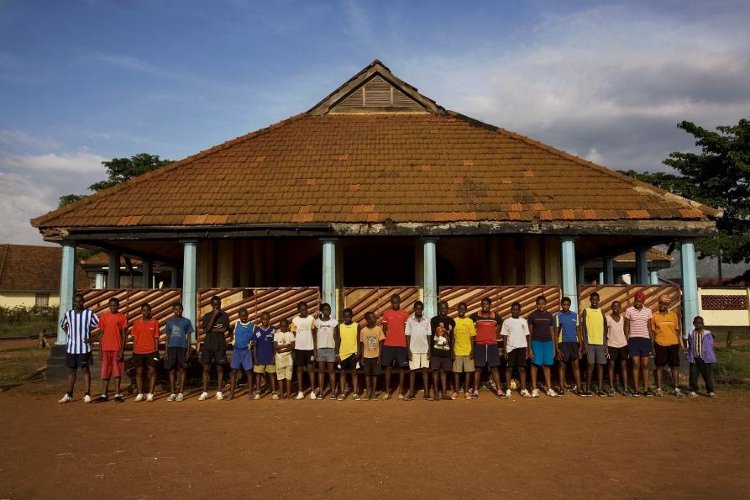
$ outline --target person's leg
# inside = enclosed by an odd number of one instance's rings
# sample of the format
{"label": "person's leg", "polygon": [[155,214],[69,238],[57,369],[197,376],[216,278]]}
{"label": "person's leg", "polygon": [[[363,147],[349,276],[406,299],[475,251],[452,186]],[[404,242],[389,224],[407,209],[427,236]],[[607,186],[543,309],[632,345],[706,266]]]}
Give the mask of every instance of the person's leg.
{"label": "person's leg", "polygon": [[527,378],[526,367],[524,366],[519,366],[518,368],[519,380],[521,388],[521,390],[526,390],[527,388]]}
{"label": "person's leg", "polygon": [[710,394],[715,392],[713,377],[713,363],[706,363],[701,361],[703,366],[703,374],[704,380],[706,387],[707,392]]}
{"label": "person's leg", "polygon": [[550,366],[544,364],[543,369],[543,373],[545,381],[545,390],[548,390],[547,391],[551,389],[551,371]]}
{"label": "person's leg", "polygon": [[346,370],[342,369],[341,370],[339,376],[339,392],[344,395],[344,391],[346,379]]}
{"label": "person's leg", "polygon": [[455,390],[457,393],[460,387],[460,374],[458,371],[454,371],[453,381],[455,388]]}
{"label": "person's leg", "polygon": [[248,396],[250,396],[253,392],[254,374],[252,369],[249,369],[245,371],[246,375],[246,376],[248,388]]}
{"label": "person's leg", "polygon": [[473,385],[474,391],[476,394],[478,391],[479,384],[481,373],[482,368],[477,366],[475,370],[474,377],[474,381]]}
{"label": "person's leg", "polygon": [[656,380],[657,389],[661,390],[662,389],[662,385],[663,367],[658,365],[657,365],[655,370]]}
{"label": "person's leg", "polygon": [[385,386],[384,391],[386,399],[390,399],[391,382],[392,366],[387,366],[385,372]]}
{"label": "person's leg", "polygon": [[156,367],[154,366],[149,365],[148,367],[149,387],[149,394],[154,394],[156,385]]}
{"label": "person's leg", "polygon": [[[353,389],[353,394],[359,394],[359,386],[358,382],[359,378],[356,369],[352,369],[351,372],[351,377]],[[344,386],[342,384],[342,391]]]}
{"label": "person's leg", "polygon": [[[325,387],[325,380],[326,366],[325,368],[326,362],[324,361],[318,361],[318,389],[322,397]],[[333,390],[333,387],[330,388]]]}
{"label": "person's leg", "polygon": [[136,381],[137,393],[139,394],[143,394],[143,367],[141,366],[137,366],[136,369]]}
{"label": "person's leg", "polygon": [[291,377],[287,377],[284,381],[284,383],[286,387],[285,395],[286,399],[290,399],[291,397],[291,388],[292,384]]}
{"label": "person's leg", "polygon": [[617,362],[617,361],[610,359],[608,361],[608,366],[609,384],[610,390],[614,391],[615,387],[614,381],[615,375],[615,366]]}
{"label": "person's leg", "polygon": [[561,391],[565,391],[566,381],[566,367],[567,363],[560,361],[558,365],[558,375],[559,387]]}
{"label": "person's leg", "polygon": [[410,370],[409,379],[409,396],[413,396],[415,392],[414,388],[416,376],[416,370]]}
{"label": "person's leg", "polygon": [[178,368],[174,367],[169,370],[169,374],[170,392],[172,394],[176,394],[176,373],[177,369]]}
{"label": "person's leg", "polygon": [[698,393],[698,379],[699,369],[697,365],[698,361],[696,358],[695,362],[689,364],[689,391]]}
{"label": "person's leg", "polygon": [[594,368],[595,363],[593,362],[591,358],[589,358],[587,365],[587,373],[586,388],[586,392],[590,392],[591,390],[592,381]]}
{"label": "person's leg", "polygon": [[108,391],[110,382],[110,378],[108,375],[106,378],[102,378],[102,394],[106,396],[108,396]]}
{"label": "person's leg", "polygon": [[[421,377],[425,395],[429,393],[429,369],[427,368],[422,368],[421,371]],[[412,393],[412,396],[414,396],[414,393]]]}
{"label": "person's leg", "polygon": [[301,366],[296,366],[296,375],[298,387],[298,392],[304,393],[303,378],[303,372],[304,368]]}
{"label": "person's leg", "polygon": [[114,376],[115,388],[115,394],[120,394],[121,392],[121,376],[116,376],[115,378]]}
{"label": "person's leg", "polygon": [[502,391],[502,387],[500,381],[500,374],[499,367],[492,367],[491,370],[491,376],[496,386],[496,391]]}
{"label": "person's leg", "polygon": [[[316,391],[314,363],[310,362],[308,365],[307,369],[309,382],[310,382],[311,392],[312,393]],[[322,395],[322,387],[318,387],[317,389]]]}
{"label": "person's leg", "polygon": [[620,360],[620,376],[624,391],[628,391],[629,384],[628,383],[628,379],[627,360]]}
{"label": "person's leg", "polygon": [[202,378],[202,389],[204,393],[208,391],[208,386],[210,374],[210,365],[207,363],[203,365]]}
{"label": "person's leg", "polygon": [[512,373],[513,368],[510,365],[506,366],[505,372],[506,386],[510,389]]}
{"label": "person's leg", "polygon": [[217,365],[217,392],[222,392],[223,388],[224,380],[224,365],[220,363],[218,364]]}
{"label": "person's leg", "polygon": [[277,391],[277,379],[274,373],[268,374],[270,373],[266,373],[265,375],[269,380],[270,378],[270,384],[272,392],[272,393],[276,393]]}
{"label": "person's leg", "polygon": [[531,389],[534,390],[537,388],[537,372],[538,368],[537,365],[532,362],[531,367]]}
{"label": "person's leg", "polygon": [[576,358],[572,363],[574,382],[576,385],[576,390],[579,391],[581,390],[581,382],[580,361]]}
{"label": "person's leg", "polygon": [[640,365],[640,361],[641,357],[637,356],[632,356],[633,365],[632,369],[633,373],[633,390],[637,393],[639,390],[639,377],[641,370]]}
{"label": "person's leg", "polygon": [[69,368],[68,375],[68,387],[67,394],[72,397],[77,375],[77,368]]}
{"label": "person's leg", "polygon": [[232,369],[230,373],[230,398],[231,400],[234,396],[234,392],[235,392],[237,376],[239,371],[238,369]]}
{"label": "person's leg", "polygon": [[679,367],[675,366],[674,367],[670,367],[670,371],[672,379],[673,384],[675,391],[679,389]]}
{"label": "person's leg", "polygon": [[184,392],[186,377],[186,369],[182,367],[178,367],[180,379],[179,388],[179,393],[183,393]]}
{"label": "person's leg", "polygon": [[90,368],[88,365],[84,367],[82,367],[84,378],[85,395],[86,394],[90,395],[91,383],[91,377]]}
{"label": "person's leg", "polygon": [[399,368],[399,384],[397,390],[398,391],[398,395],[401,395],[405,386],[405,369],[401,368]]}
{"label": "person's leg", "polygon": [[601,392],[604,390],[604,378],[603,380],[604,365],[599,363],[597,363],[597,369],[598,387],[598,391]]}
{"label": "person's leg", "polygon": [[640,356],[641,377],[643,381],[644,390],[648,391],[650,389],[649,368],[649,356]]}
{"label": "person's leg", "polygon": [[335,367],[335,363],[327,362],[326,367],[328,372],[328,376],[330,388],[331,395],[336,395],[336,380]]}
{"label": "person's leg", "polygon": [[365,375],[365,382],[366,386],[367,398],[372,398],[374,391],[373,392],[374,380],[374,376],[370,375]]}

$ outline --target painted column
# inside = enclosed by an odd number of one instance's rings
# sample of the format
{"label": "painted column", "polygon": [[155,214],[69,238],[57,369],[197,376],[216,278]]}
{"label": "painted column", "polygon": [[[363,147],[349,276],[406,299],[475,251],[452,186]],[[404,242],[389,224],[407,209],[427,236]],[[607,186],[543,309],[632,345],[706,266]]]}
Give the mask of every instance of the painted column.
{"label": "painted column", "polygon": [[579,263],[577,264],[576,265],[576,274],[577,284],[580,285],[584,283],[585,281],[585,268],[583,263]]}
{"label": "painted column", "polygon": [[331,318],[337,318],[336,281],[336,238],[326,238],[321,240],[322,244],[322,302],[327,303],[331,306]]}
{"label": "painted column", "polygon": [[153,288],[153,261],[144,259],[142,262],[142,281],[141,288]]}
{"label": "painted column", "polygon": [[659,284],[659,280],[658,271],[654,269],[652,269],[649,274],[650,278],[649,281],[651,285],[657,285]]}
{"label": "painted column", "polygon": [[102,289],[106,288],[106,276],[104,272],[100,271],[101,272],[96,272],[95,277],[95,286],[93,286],[97,289]]}
{"label": "painted column", "polygon": [[197,240],[186,240],[181,243],[183,243],[183,278],[182,293],[183,315],[191,321],[196,330],[197,313],[196,309],[197,305]]}
{"label": "painted column", "polygon": [[437,302],[438,298],[437,277],[437,267],[436,244],[437,238],[423,238],[423,291],[424,314],[427,318],[431,318],[437,314]]}
{"label": "painted column", "polygon": [[67,340],[67,336],[65,332],[59,325],[66,312],[73,308],[73,299],[75,292],[75,274],[76,252],[75,243],[70,241],[63,241],[62,246],[61,278],[60,281],[60,299],[58,317],[57,337],[55,343],[57,345],[65,345]]}
{"label": "painted column", "polygon": [[642,247],[635,250],[636,270],[635,283],[640,284],[649,284],[648,267],[648,248]]}
{"label": "painted column", "polygon": [[609,284],[614,284],[615,280],[614,279],[614,257],[608,256],[603,259],[604,283]]}
{"label": "painted column", "polygon": [[120,257],[121,257],[119,253],[109,253],[108,255],[109,259],[108,263],[107,284],[107,288],[114,289],[120,288]]}
{"label": "painted column", "polygon": [[578,312],[578,297],[576,276],[577,272],[575,252],[575,237],[561,237],[562,273],[562,291],[564,296],[568,296],[571,300],[571,309]]}
{"label": "painted column", "polygon": [[681,267],[681,274],[683,293],[683,324],[682,333],[685,338],[692,327],[692,322],[695,316],[699,315],[698,300],[698,293],[696,267],[696,256],[693,240],[683,240],[681,243],[680,255]]}
{"label": "painted column", "polygon": [[604,271],[600,271],[598,275],[598,283],[599,285],[603,285],[605,282],[605,275]]}

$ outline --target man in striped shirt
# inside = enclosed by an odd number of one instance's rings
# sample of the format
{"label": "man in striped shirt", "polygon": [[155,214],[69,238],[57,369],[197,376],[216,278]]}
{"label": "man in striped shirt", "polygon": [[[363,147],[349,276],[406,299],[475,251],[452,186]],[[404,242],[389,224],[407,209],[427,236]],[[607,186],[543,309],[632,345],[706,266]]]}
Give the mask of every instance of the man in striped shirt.
{"label": "man in striped shirt", "polygon": [[91,383],[90,366],[93,362],[90,343],[91,330],[99,325],[99,319],[95,312],[84,308],[84,297],[77,293],[74,297],[74,308],[66,312],[59,325],[67,333],[66,355],[66,365],[69,369],[68,382],[68,390],[63,398],[57,402],[66,403],[73,401],[73,391],[79,366],[84,374],[85,394],[83,400],[86,404],[91,402],[90,389]]}

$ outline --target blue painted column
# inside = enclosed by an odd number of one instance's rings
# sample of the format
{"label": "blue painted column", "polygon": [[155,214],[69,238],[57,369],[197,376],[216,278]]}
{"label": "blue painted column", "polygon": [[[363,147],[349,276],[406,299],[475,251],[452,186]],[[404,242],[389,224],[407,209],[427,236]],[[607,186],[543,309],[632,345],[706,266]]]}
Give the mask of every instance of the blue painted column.
{"label": "blue painted column", "polygon": [[436,244],[437,238],[423,238],[423,292],[424,314],[427,318],[431,318],[437,315],[438,288],[437,281],[437,267]]}
{"label": "blue painted column", "polygon": [[692,327],[692,322],[695,316],[699,315],[698,300],[697,273],[696,272],[696,256],[693,240],[683,240],[681,243],[680,257],[681,265],[681,275],[683,291],[683,324],[682,333],[685,338]]}
{"label": "blue painted column", "polygon": [[659,283],[658,271],[654,269],[650,270],[649,277],[650,277],[649,281],[651,285],[658,285]]}
{"label": "blue painted column", "polygon": [[578,312],[577,272],[575,252],[575,237],[561,237],[562,277],[562,291],[564,296],[570,297],[571,301],[571,309]]}
{"label": "blue painted column", "polygon": [[338,318],[336,290],[336,238],[321,239],[322,243],[322,303],[328,303],[331,307],[331,318]]}
{"label": "blue painted column", "polygon": [[600,271],[598,277],[598,284],[601,285],[605,283],[605,275],[604,271]]}
{"label": "blue painted column", "polygon": [[614,257],[608,256],[603,259],[604,281],[605,284],[614,284]]}
{"label": "blue painted column", "polygon": [[57,336],[55,344],[59,346],[64,346],[67,340],[67,336],[64,330],[60,326],[60,322],[68,310],[72,309],[76,283],[75,280],[76,247],[74,242],[68,241],[62,242],[62,254],[60,286],[60,299],[58,317]]}
{"label": "blue painted column", "polygon": [[183,278],[182,293],[183,315],[190,320],[197,332],[197,327],[196,323],[197,319],[197,240],[183,240]]}
{"label": "blue painted column", "polygon": [[641,247],[635,250],[636,269],[635,284],[649,284],[650,281],[648,267],[648,248]]}

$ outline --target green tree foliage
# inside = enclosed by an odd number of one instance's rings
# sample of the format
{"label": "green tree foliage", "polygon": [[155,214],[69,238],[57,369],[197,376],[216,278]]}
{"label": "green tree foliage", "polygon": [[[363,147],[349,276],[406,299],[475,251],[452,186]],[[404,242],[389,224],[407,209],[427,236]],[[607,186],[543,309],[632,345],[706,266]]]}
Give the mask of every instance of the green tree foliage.
{"label": "green tree foliage", "polygon": [[700,148],[700,152],[694,153],[673,152],[664,160],[665,164],[675,169],[679,174],[623,172],[626,174],[674,193],[723,210],[724,214],[717,222],[719,234],[696,241],[697,247],[703,256],[717,256],[721,254],[726,263],[750,262],[750,121],[742,118],[737,125],[716,127],[716,131],[710,131],[685,120],[677,126],[696,138],[696,146]]}
{"label": "green tree foliage", "polygon": [[[146,153],[141,153],[128,158],[116,158],[102,162],[107,172],[107,179],[95,183],[89,186],[89,190],[96,192],[111,187],[120,183],[154,170],[171,163],[171,160],[162,159],[157,155],[153,155]],[[76,202],[85,197],[84,195],[67,194],[59,198],[59,206],[62,206]]]}

